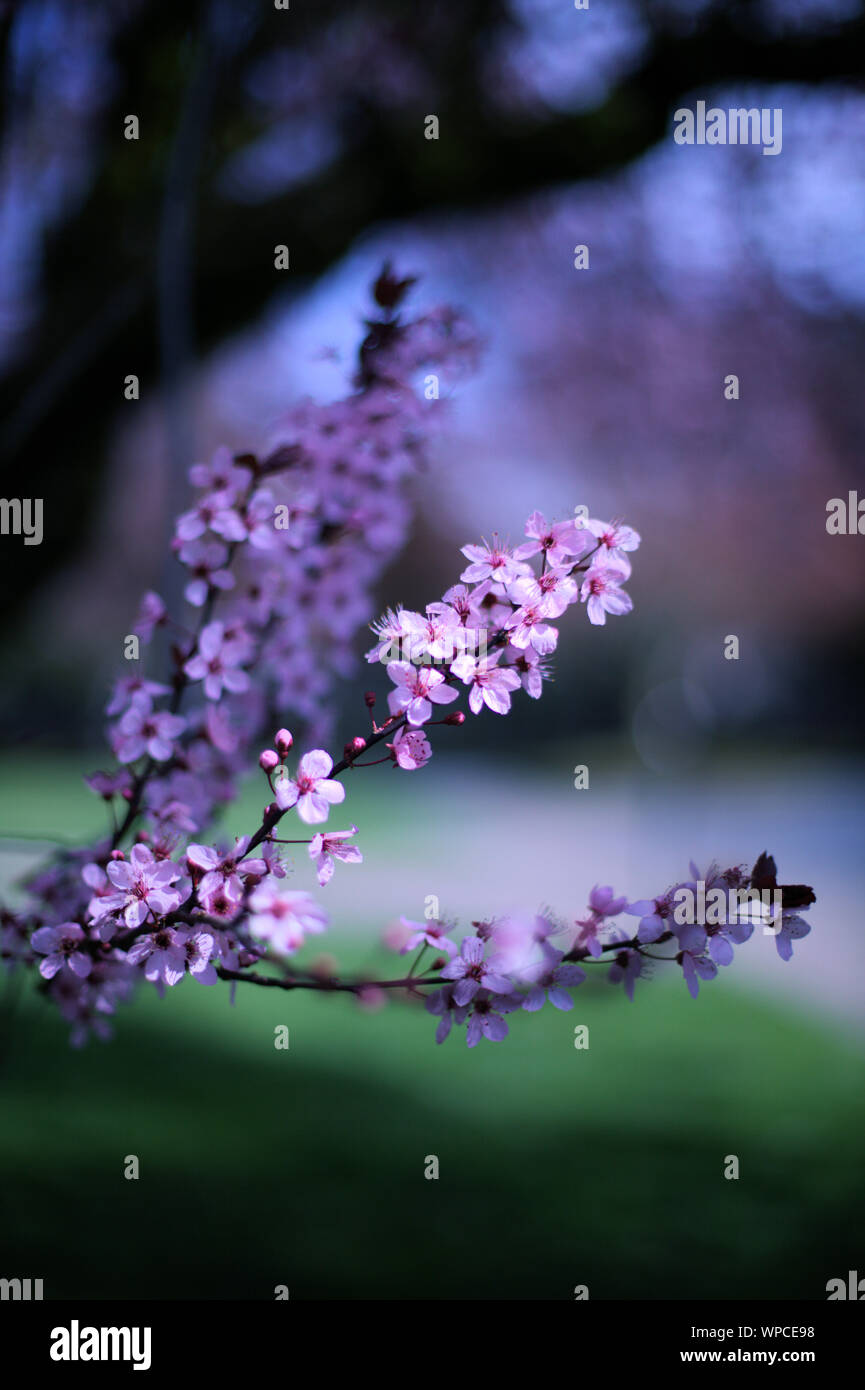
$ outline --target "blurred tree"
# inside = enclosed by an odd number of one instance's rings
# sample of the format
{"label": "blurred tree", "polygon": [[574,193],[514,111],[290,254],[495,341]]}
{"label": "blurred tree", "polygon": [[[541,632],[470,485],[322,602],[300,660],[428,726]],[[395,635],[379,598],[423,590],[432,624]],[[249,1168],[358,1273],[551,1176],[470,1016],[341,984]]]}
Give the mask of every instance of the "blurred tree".
{"label": "blurred tree", "polygon": [[[679,5],[646,0],[629,8],[642,36],[638,49],[589,109],[564,110],[540,101],[522,103],[489,58],[531,26],[531,5],[514,8],[503,0],[433,0],[409,12],[400,0],[367,0],[348,6],[328,0],[296,0],[287,13],[255,0],[130,0],[118,6],[83,0],[73,18],[93,20],[93,45],[105,45],[103,82],[94,64],[82,101],[87,119],[88,177],[44,219],[36,290],[0,383],[0,452],[4,494],[48,497],[47,544],[27,551],[23,583],[28,588],[65,561],[82,538],[81,519],[91,507],[103,465],[105,436],[122,409],[124,376],[136,372],[145,392],[167,386],[169,403],[194,355],[244,328],[278,292],[306,286],[341,257],[366,228],[446,209],[499,206],[545,187],[593,179],[638,159],[668,132],[672,111],[689,91],[736,83],[858,83],[865,53],[865,13],[839,20],[813,14],[796,24],[780,22],[757,0],[727,0],[684,13]],[[20,125],[20,104],[38,100],[20,84],[34,12],[60,54],[72,16],[61,5],[4,6],[0,27],[7,79],[2,108],[4,150]],[[237,158],[268,139],[288,142],[312,131],[312,154],[253,186],[236,175]],[[0,547],[0,600],[22,586],[21,549]],[[274,246],[290,244],[290,277],[274,270]],[[440,119],[441,139],[423,140],[424,116],[433,110]],[[139,116],[140,139],[124,139],[124,116]],[[52,108],[43,84],[37,99]],[[34,163],[51,153],[37,146]]]}

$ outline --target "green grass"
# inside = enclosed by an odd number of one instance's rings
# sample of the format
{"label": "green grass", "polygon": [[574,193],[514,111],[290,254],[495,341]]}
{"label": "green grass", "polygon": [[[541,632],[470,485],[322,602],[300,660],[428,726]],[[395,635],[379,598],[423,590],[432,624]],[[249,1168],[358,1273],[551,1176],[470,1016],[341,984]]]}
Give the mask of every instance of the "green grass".
{"label": "green grass", "polygon": [[[434,1019],[394,1000],[380,1013],[365,1012],[349,999],[240,988],[231,1009],[224,990],[185,982],[162,1002],[149,991],[117,1016],[117,1040],[74,1052],[55,1013],[28,986],[13,1014],[0,1017],[0,1276],[44,1278],[47,1297],[269,1299],[283,1282],[297,1299],[571,1299],[575,1284],[588,1284],[591,1298],[824,1298],[826,1281],[861,1265],[865,1094],[861,1048],[842,1033],[758,994],[741,992],[732,973],[693,1003],[677,980],[641,986],[634,1006],[598,978],[581,987],[573,1014],[515,1015],[508,1040],[467,1051],[460,1033],[439,1049],[433,1044]],[[104,827],[102,805],[79,787],[79,759],[59,759],[34,770],[5,761],[0,796],[0,829],[80,837]],[[326,943],[347,969],[369,962],[369,946],[339,937]],[[232,817],[231,830],[253,822],[261,792],[253,789]],[[589,1051],[572,1046],[576,1023],[590,1025]],[[124,1159],[134,1153],[141,1163],[140,1180],[123,1179]],[[424,1180],[425,1159],[434,1153],[440,1161],[439,1181]],[[288,1052],[272,1045],[278,1023],[291,1029]],[[725,1157],[740,1158],[740,1180],[723,1179]],[[371,793],[364,823],[387,815]]]}
{"label": "green grass", "polygon": [[[586,989],[574,1013],[516,1017],[509,1040],[468,1052],[459,1036],[434,1048],[432,1018],[396,1002],[374,1015],[350,1001],[240,989],[234,1010],[221,992],[187,982],[165,1002],[148,995],[118,1018],[118,1040],[73,1053],[57,1020],[36,999],[24,1006],[0,1082],[4,1120],[0,1152],[3,1269],[46,1279],[46,1293],[56,1297],[268,1298],[284,1282],[294,1298],[569,1299],[575,1284],[587,1283],[592,1298],[821,1298],[827,1279],[856,1266],[863,1138],[862,1064],[854,1049],[790,1014],[725,988],[694,1003],[675,987],[656,983],[632,1006],[600,981]],[[574,1023],[590,1025],[589,1051],[573,1049]],[[726,1154],[738,1154],[742,1177],[728,1182],[722,1175]],[[274,1026],[290,1025],[290,1050],[273,1048]],[[128,1153],[141,1160],[137,1183],[121,1176]],[[425,1157],[440,1160],[439,1181],[423,1179]]]}

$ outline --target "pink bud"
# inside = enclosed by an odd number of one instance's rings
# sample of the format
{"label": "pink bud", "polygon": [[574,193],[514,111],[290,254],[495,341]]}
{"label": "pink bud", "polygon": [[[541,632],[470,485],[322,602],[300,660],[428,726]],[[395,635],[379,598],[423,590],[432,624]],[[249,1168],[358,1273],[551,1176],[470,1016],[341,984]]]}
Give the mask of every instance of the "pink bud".
{"label": "pink bud", "polygon": [[125,853],[121,850],[117,849],[112,851],[110,856],[113,861],[123,861],[125,858]]}
{"label": "pink bud", "polygon": [[364,695],[364,700],[368,709],[372,709],[376,703],[376,694],[372,691],[367,691]]}
{"label": "pink bud", "polygon": [[293,745],[293,736],[288,730],[283,728],[278,731],[275,737],[275,741],[276,747],[280,755],[284,757],[290,750]]}
{"label": "pink bud", "polygon": [[465,721],[465,714],[461,710],[447,715],[442,721],[444,724],[457,726],[462,725]]}
{"label": "pink bud", "polygon": [[350,760],[360,755],[366,749],[367,744],[366,740],[360,736],[356,736],[345,745],[344,750],[344,756],[346,760]]}
{"label": "pink bud", "polygon": [[259,766],[266,772],[271,772],[275,767],[279,765],[279,756],[274,750],[267,749],[262,751],[259,757]]}
{"label": "pink bud", "polygon": [[311,975],[320,980],[331,980],[336,977],[338,969],[338,962],[333,955],[323,953],[315,957],[310,963],[309,970]]}

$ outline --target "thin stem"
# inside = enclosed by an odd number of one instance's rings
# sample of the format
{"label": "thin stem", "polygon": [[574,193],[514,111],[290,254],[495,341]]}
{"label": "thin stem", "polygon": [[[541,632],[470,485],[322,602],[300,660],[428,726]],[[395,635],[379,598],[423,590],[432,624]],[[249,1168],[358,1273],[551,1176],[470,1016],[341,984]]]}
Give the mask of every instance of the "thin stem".
{"label": "thin stem", "polygon": [[321,992],[334,992],[359,993],[369,989],[405,989],[412,991],[417,985],[439,985],[441,981],[438,975],[422,977],[409,977],[393,980],[372,980],[360,979],[351,981],[327,980],[303,980],[264,976],[251,971],[233,970],[219,965],[215,970],[219,977],[226,980],[245,981],[265,988],[298,989],[308,989]]}

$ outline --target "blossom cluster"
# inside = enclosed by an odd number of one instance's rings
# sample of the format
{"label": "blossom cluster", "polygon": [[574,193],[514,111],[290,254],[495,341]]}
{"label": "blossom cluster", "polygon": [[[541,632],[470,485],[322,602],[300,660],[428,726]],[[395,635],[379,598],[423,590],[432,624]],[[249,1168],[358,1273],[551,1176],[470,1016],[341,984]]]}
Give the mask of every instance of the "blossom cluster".
{"label": "blossom cluster", "polygon": [[[471,713],[507,714],[518,690],[539,699],[566,610],[583,606],[593,627],[632,609],[624,587],[641,537],[622,521],[528,518],[523,541],[464,545],[460,579],[421,613],[397,605],[372,627],[376,639],[366,658],[388,676],[387,715],[376,723],[377,692],[363,696],[371,728],[347,741],[338,760],[328,751],[334,682],[351,669],[355,633],[370,618],[374,582],[405,538],[409,509],[402,484],[421,454],[426,407],[416,388],[415,373],[433,365],[442,376],[470,362],[475,344],[467,324],[448,309],[404,320],[401,305],[411,282],[396,280],[386,268],[373,288],[378,317],[368,321],[351,395],[332,405],[303,404],[278,426],[263,457],[222,451],[190,470],[195,500],[176,522],[174,552],[183,569],[190,623],[174,620],[159,594],[145,594],[135,629],[145,647],[160,633],[170,637],[171,674],[158,681],[140,672],[117,681],[106,708],[116,767],[86,780],[110,811],[111,832],[93,845],[63,851],[29,883],[25,908],[0,912],[0,962],[39,973],[42,991],[71,1026],[73,1043],[110,1034],[110,1018],[142,983],[162,994],[184,981],[346,990],[365,1002],[392,989],[416,999],[433,987],[426,1006],[439,1017],[439,1040],[456,1024],[466,1024],[468,1045],[505,1036],[509,1011],[571,1006],[568,992],[586,977],[584,966],[613,951],[610,973],[631,994],[654,945],[677,938],[676,959],[692,992],[732,958],[741,930],[671,923],[670,896],[630,905],[607,889],[593,890],[587,916],[566,928],[545,920],[481,924],[457,946],[442,923],[411,924],[407,948],[437,951],[430,968],[392,981],[338,980],[318,966],[300,972],[292,958],[327,927],[329,915],[313,893],[290,885],[286,845],[297,846],[322,890],[340,866],[362,864],[357,825],[334,829],[329,815],[347,799],[341,774],[382,763],[413,773],[429,763],[431,725],[462,726],[461,696]],[[259,826],[230,844],[211,840],[206,831],[256,757],[268,788]],[[786,958],[807,927],[788,913],[778,931],[778,950]],[[609,920],[627,911],[641,916],[636,936],[623,935]],[[305,750],[297,757],[294,734],[282,726],[263,748],[264,735],[289,714]],[[712,872],[731,891],[750,882],[742,871]],[[763,856],[754,886],[774,886],[774,866]],[[277,835],[286,817],[295,831]]]}
{"label": "blossom cluster", "polygon": [[[401,919],[405,939],[401,951],[433,949],[438,955],[433,967],[443,983],[426,997],[425,1008],[439,1019],[435,1041],[442,1043],[455,1025],[466,1026],[466,1042],[471,1048],[484,1038],[497,1042],[509,1034],[506,1016],[519,1010],[535,1013],[546,1004],[564,1012],[573,1009],[572,990],[589,978],[585,966],[605,964],[609,983],[621,985],[632,1002],[637,981],[650,977],[658,961],[678,966],[691,997],[698,998],[700,982],[712,980],[734,960],[734,947],[744,945],[758,929],[773,938],[781,960],[791,960],[794,942],[810,933],[810,925],[801,914],[816,899],[808,886],[775,889],[775,862],[763,854],[750,874],[740,865],[721,872],[714,863],[703,877],[692,862],[691,877],[653,898],[630,901],[607,886],[594,886],[584,915],[566,923],[542,914],[530,921],[510,918],[473,924],[474,930],[457,946],[443,921],[417,923]],[[712,914],[682,909],[708,886],[716,898]],[[747,891],[753,892],[750,910],[743,915],[740,900]],[[640,919],[635,932],[616,920],[628,916]],[[757,884],[773,883],[771,895]]]}
{"label": "blossom cluster", "polygon": [[[378,641],[367,654],[368,662],[384,662],[394,687],[387,700],[391,715],[404,714],[409,729],[416,729],[430,721],[433,705],[450,704],[460,694],[441,667],[469,690],[469,709],[477,715],[484,706],[502,716],[510,711],[512,693],[521,687],[533,698],[538,698],[549,669],[545,659],[555,651],[560,631],[553,623],[564,615],[569,606],[584,602],[591,624],[603,625],[608,614],[620,615],[632,611],[632,600],[621,586],[632,574],[628,553],[637,549],[641,538],[630,526],[597,520],[550,522],[537,511],[526,522],[526,541],[513,548],[494,537],[490,543],[464,545],[462,553],[470,563],[461,571],[460,582],[447,590],[440,601],[428,604],[424,613],[403,609],[389,610],[374,628]],[[537,574],[529,561],[536,556],[542,559]]]}

